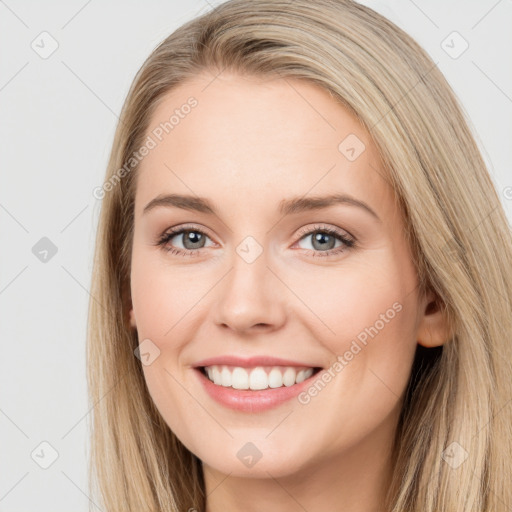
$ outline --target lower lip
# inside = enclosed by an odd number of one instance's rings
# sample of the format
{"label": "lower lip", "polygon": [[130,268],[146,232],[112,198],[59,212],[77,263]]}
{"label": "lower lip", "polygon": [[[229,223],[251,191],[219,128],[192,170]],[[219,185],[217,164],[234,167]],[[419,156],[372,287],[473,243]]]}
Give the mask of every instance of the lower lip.
{"label": "lower lip", "polygon": [[320,372],[318,371],[308,378],[300,383],[289,386],[284,386],[277,388],[269,388],[262,390],[238,390],[231,387],[226,387],[215,384],[206,377],[199,368],[194,369],[198,375],[201,383],[209,396],[221,404],[227,407],[238,411],[255,413],[268,410],[277,407],[295,397],[311,384],[312,380],[316,379]]}

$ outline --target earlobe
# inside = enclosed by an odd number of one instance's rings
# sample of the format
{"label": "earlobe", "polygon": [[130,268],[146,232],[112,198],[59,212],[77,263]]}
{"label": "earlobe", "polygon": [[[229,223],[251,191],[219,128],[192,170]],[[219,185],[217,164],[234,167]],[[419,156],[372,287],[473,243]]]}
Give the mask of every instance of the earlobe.
{"label": "earlobe", "polygon": [[448,342],[451,336],[449,324],[445,309],[440,306],[440,302],[435,296],[431,295],[427,301],[421,318],[417,333],[417,340],[418,344],[424,347],[429,348],[437,347],[443,345]]}
{"label": "earlobe", "polygon": [[129,317],[130,325],[132,328],[136,328],[136,323],[135,316],[133,310],[133,308],[132,307],[129,311]]}

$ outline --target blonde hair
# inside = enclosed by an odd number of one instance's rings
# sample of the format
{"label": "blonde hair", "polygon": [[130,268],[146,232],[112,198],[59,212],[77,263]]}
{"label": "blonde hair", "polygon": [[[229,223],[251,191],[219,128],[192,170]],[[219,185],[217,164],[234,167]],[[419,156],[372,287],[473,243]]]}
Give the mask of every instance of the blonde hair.
{"label": "blonde hair", "polygon": [[[512,236],[500,200],[454,93],[430,57],[411,37],[375,11],[349,0],[231,0],[181,26],[154,50],[138,71],[123,107],[104,181],[112,183],[104,194],[97,232],[87,338],[87,376],[92,410],[90,474],[91,492],[98,490],[107,511],[186,511],[192,508],[204,512],[206,501],[201,461],[180,443],[156,409],[146,386],[140,360],[133,354],[139,343],[136,332],[129,327],[131,253],[137,166],[120,176],[118,172],[142,144],[153,112],[165,93],[207,69],[214,75],[226,69],[244,75],[299,78],[321,86],[353,113],[372,136],[401,207],[422,290],[433,290],[452,330],[452,335],[440,349],[419,349],[405,397],[395,440],[393,482],[388,495],[388,509],[393,512],[500,512],[512,508],[512,413],[508,402],[512,396],[511,372],[512,296]],[[452,449],[468,458],[457,467],[448,461]]]}

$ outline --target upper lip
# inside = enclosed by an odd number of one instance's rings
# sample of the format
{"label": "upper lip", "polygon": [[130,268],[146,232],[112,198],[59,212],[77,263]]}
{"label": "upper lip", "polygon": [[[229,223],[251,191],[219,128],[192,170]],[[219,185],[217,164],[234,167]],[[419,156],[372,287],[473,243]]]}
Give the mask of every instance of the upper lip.
{"label": "upper lip", "polygon": [[268,356],[254,356],[247,358],[231,355],[225,355],[204,359],[192,365],[195,368],[216,365],[225,365],[242,367],[271,366],[284,366],[317,368],[319,366],[304,362],[299,362],[294,360],[284,359]]}

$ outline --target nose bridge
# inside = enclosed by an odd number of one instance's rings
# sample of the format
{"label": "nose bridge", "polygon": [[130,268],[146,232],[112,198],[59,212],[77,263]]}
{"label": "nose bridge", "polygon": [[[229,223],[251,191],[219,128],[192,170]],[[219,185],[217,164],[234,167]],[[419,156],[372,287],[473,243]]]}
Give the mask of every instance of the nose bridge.
{"label": "nose bridge", "polygon": [[251,236],[247,236],[235,247],[230,262],[230,269],[219,289],[220,296],[216,302],[216,310],[215,319],[217,324],[228,326],[237,331],[247,330],[254,326],[263,324],[269,327],[276,327],[284,321],[283,293],[279,293],[279,281],[270,269],[269,252],[258,240]]}

